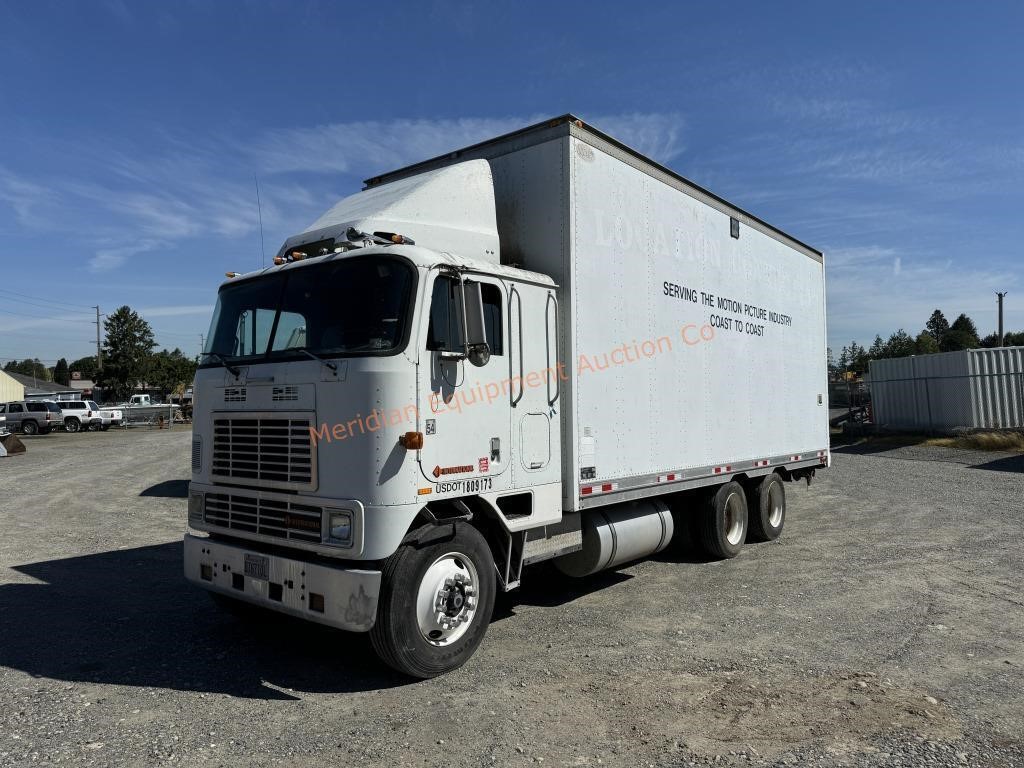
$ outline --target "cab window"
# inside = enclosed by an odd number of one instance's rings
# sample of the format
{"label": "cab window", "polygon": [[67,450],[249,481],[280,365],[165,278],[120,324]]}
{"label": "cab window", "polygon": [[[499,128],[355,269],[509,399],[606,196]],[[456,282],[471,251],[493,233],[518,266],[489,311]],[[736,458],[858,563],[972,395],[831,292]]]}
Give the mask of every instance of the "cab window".
{"label": "cab window", "polygon": [[[439,276],[434,283],[431,300],[430,316],[426,348],[432,351],[461,351],[463,347],[463,339],[457,292],[461,290],[457,279]],[[501,289],[494,284],[482,282],[481,289],[485,326],[486,339],[492,355],[503,356],[502,308]]]}

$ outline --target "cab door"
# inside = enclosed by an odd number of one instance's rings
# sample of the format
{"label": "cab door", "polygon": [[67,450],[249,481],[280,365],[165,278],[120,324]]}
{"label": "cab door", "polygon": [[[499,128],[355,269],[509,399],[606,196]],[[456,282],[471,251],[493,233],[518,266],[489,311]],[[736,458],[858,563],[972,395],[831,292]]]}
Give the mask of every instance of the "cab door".
{"label": "cab door", "polygon": [[516,454],[512,464],[514,488],[526,488],[560,482],[561,478],[560,419],[562,390],[568,379],[568,372],[559,360],[558,302],[553,288],[527,284],[513,285],[510,292],[512,437]]}
{"label": "cab door", "polygon": [[490,277],[473,275],[465,278],[481,284],[487,342],[490,349],[490,358],[483,366],[476,366],[461,357],[463,342],[460,283],[458,277],[434,272],[427,288],[428,306],[418,365],[418,413],[424,440],[419,459],[422,476],[432,485],[433,495],[457,495],[506,489],[510,482],[511,435],[509,399],[508,330],[506,326],[507,291],[502,281]]}

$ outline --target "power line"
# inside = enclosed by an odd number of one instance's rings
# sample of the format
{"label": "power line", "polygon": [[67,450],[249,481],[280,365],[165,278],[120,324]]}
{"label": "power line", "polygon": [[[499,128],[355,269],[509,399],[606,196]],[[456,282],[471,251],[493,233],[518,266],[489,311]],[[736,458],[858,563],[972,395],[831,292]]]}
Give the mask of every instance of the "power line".
{"label": "power line", "polygon": [[33,307],[51,311],[57,311],[65,313],[84,314],[88,314],[79,310],[71,310],[56,306],[50,306],[40,303],[23,299],[13,298],[4,296],[0,296],[0,300],[7,302],[16,302],[19,304],[25,304]]}
{"label": "power line", "polygon": [[82,319],[78,318],[60,318],[43,316],[13,311],[4,309],[0,309],[0,312],[11,315],[55,322],[82,322]]}
{"label": "power line", "polygon": [[91,307],[63,302],[43,297],[38,297],[26,294],[16,292],[5,289],[0,289],[0,293],[7,294],[20,297],[24,299],[31,299],[37,301],[41,301],[46,303],[62,305],[82,310],[91,309]]}

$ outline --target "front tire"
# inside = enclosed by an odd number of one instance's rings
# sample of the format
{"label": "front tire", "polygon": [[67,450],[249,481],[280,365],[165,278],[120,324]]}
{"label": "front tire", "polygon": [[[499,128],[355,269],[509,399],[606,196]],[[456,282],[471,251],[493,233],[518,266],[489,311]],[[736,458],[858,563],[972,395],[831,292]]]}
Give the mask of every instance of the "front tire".
{"label": "front tire", "polygon": [[708,496],[699,521],[698,534],[703,549],[711,556],[721,558],[732,558],[738,555],[746,538],[748,522],[748,514],[746,498],[743,488],[738,482],[731,481],[720,486]]}
{"label": "front tire", "polygon": [[399,549],[385,561],[376,622],[369,635],[377,655],[390,667],[409,676],[424,679],[450,672],[466,662],[482,641],[491,619],[496,591],[495,567],[488,545],[479,531],[467,523],[461,521],[450,524],[424,526],[409,534]]}
{"label": "front tire", "polygon": [[760,542],[773,541],[779,537],[784,527],[786,508],[785,491],[781,477],[777,473],[773,472],[748,486],[748,492],[750,515],[748,536],[750,540]]}

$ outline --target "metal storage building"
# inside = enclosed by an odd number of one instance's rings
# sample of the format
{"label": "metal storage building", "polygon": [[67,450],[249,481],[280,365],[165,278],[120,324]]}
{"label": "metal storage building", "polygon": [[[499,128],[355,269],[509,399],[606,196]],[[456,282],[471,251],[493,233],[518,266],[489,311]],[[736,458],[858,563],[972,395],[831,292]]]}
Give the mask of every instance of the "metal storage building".
{"label": "metal storage building", "polygon": [[946,353],[869,361],[869,378],[874,421],[879,426],[898,429],[948,432],[965,428],[1024,428],[1024,346],[998,348],[966,350]]}
{"label": "metal storage building", "polygon": [[0,403],[20,400],[24,399],[25,388],[23,384],[6,372],[0,370]]}

